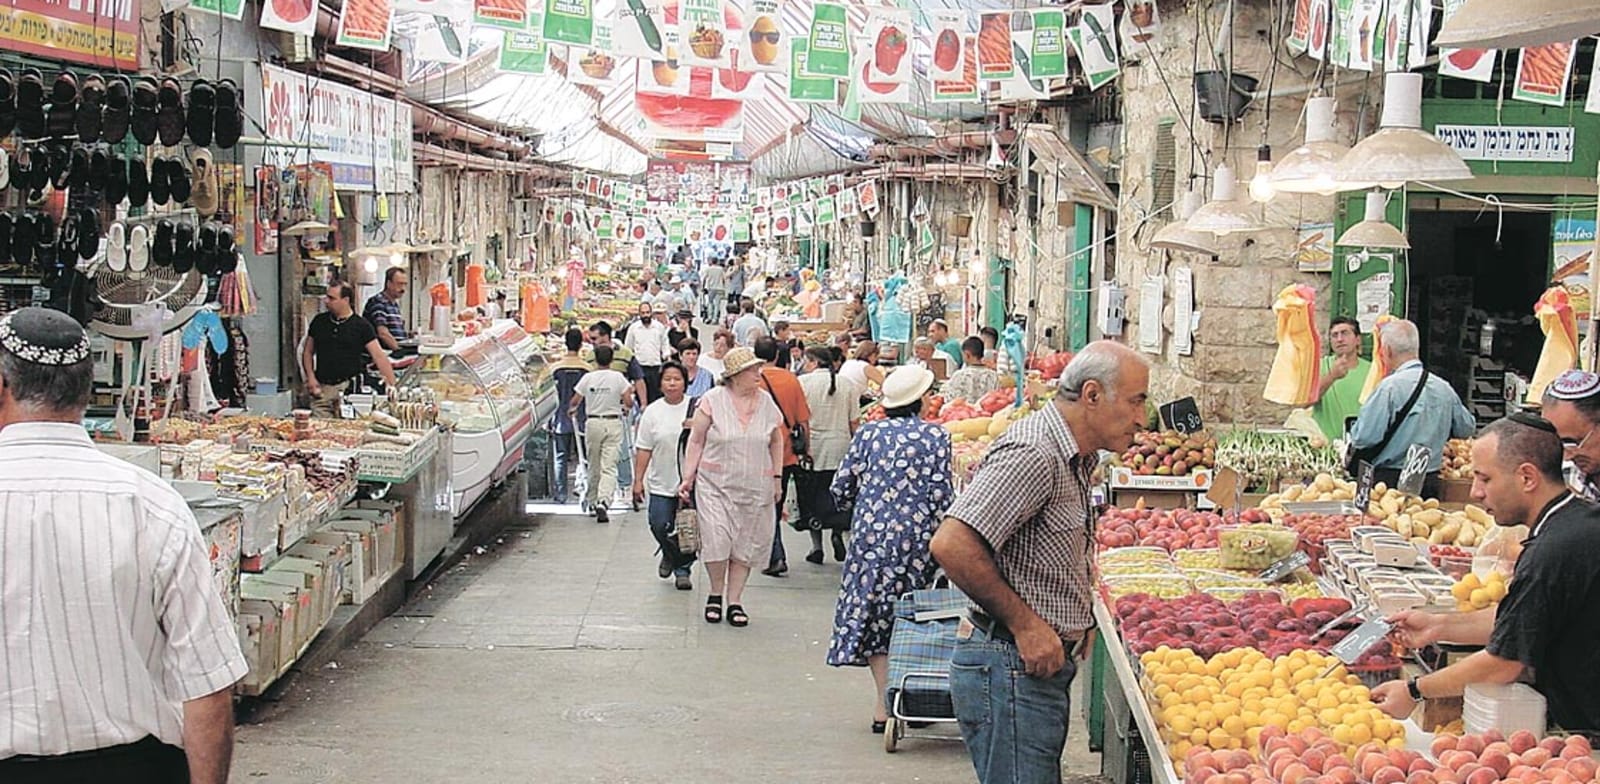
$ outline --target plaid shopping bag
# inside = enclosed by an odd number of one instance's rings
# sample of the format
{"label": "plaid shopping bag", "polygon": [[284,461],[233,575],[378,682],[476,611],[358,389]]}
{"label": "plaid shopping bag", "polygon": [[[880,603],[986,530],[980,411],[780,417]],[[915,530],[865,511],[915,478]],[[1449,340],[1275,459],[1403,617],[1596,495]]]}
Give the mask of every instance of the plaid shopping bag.
{"label": "plaid shopping bag", "polygon": [[969,605],[969,600],[960,590],[953,588],[930,588],[907,593],[895,601],[895,618],[890,641],[887,705],[894,705],[894,691],[904,691],[903,701],[908,716],[953,717],[953,709],[950,705],[948,677],[950,663],[957,643],[957,628]]}

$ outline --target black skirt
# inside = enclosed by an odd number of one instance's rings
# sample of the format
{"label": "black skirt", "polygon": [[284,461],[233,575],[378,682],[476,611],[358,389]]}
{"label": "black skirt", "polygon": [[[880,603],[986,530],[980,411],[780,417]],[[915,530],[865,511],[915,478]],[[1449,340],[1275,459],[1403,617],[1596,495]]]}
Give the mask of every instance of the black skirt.
{"label": "black skirt", "polygon": [[798,530],[825,530],[848,531],[851,525],[851,509],[839,509],[831,494],[830,487],[836,471],[812,471],[800,469],[795,472],[796,498],[799,514],[794,526]]}

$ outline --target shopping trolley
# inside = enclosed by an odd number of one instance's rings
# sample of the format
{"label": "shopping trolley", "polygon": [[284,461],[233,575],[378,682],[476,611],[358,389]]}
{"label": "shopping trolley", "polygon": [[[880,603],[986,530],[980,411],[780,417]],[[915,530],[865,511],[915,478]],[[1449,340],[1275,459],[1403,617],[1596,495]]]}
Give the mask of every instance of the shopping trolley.
{"label": "shopping trolley", "polygon": [[[884,731],[886,752],[894,753],[911,723],[919,726],[956,721],[950,690],[949,669],[957,641],[958,626],[969,605],[968,597],[941,577],[932,588],[909,592],[896,599],[888,660],[888,684],[885,695],[888,717]],[[960,740],[959,736],[929,734],[912,737],[947,740]]]}

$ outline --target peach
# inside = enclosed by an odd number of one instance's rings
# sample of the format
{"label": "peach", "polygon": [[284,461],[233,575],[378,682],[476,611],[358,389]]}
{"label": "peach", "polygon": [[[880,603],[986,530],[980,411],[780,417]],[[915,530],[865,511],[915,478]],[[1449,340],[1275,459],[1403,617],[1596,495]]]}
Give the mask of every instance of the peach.
{"label": "peach", "polygon": [[1455,750],[1457,747],[1457,737],[1449,735],[1438,735],[1431,744],[1430,749],[1432,755],[1436,758],[1442,758],[1442,754],[1447,751]]}
{"label": "peach", "polygon": [[1460,776],[1450,769],[1446,768],[1440,768],[1433,773],[1438,784],[1459,784],[1461,780]]}
{"label": "peach", "polygon": [[1538,746],[1550,752],[1554,756],[1558,756],[1566,746],[1564,739],[1554,736],[1549,736],[1539,741]]}
{"label": "peach", "polygon": [[1321,774],[1325,769],[1326,755],[1322,751],[1315,749],[1308,749],[1305,753],[1301,755],[1301,762],[1305,764],[1311,771]]}
{"label": "peach", "polygon": [[1501,778],[1499,774],[1493,769],[1486,767],[1479,767],[1464,778],[1464,784],[1496,784]]}
{"label": "peach", "polygon": [[1562,758],[1554,758],[1544,762],[1538,769],[1543,772],[1548,773],[1560,770],[1568,770],[1569,761]]}
{"label": "peach", "polygon": [[1332,752],[1327,757],[1323,769],[1325,773],[1330,772],[1334,769],[1342,767],[1347,768],[1353,767],[1350,761],[1343,753],[1337,752]]}
{"label": "peach", "polygon": [[1299,763],[1292,755],[1276,755],[1269,766],[1269,772],[1272,778],[1282,780],[1284,772],[1290,765]]}
{"label": "peach", "polygon": [[1388,764],[1386,756],[1374,753],[1367,753],[1360,758],[1359,768],[1362,779],[1369,782],[1374,780],[1378,772]]}
{"label": "peach", "polygon": [[1520,764],[1535,767],[1539,767],[1550,761],[1553,757],[1552,753],[1548,750],[1542,747],[1535,747],[1520,754],[1518,760]]}
{"label": "peach", "polygon": [[1494,770],[1502,778],[1507,775],[1511,767],[1509,757],[1505,752],[1498,750],[1487,750],[1479,757],[1479,762],[1483,765]]}
{"label": "peach", "polygon": [[1530,776],[1542,778],[1539,769],[1530,766],[1522,765],[1514,765],[1508,772],[1506,777],[1510,779],[1527,781]]}
{"label": "peach", "polygon": [[1300,784],[1307,781],[1313,777],[1311,770],[1302,763],[1297,762],[1291,764],[1285,768],[1281,777],[1282,784]]}
{"label": "peach", "polygon": [[[1265,736],[1265,728],[1260,738],[1262,751],[1269,756],[1281,750],[1288,751],[1292,753],[1287,742],[1281,735],[1270,739]],[[1269,729],[1273,726],[1269,724]]]}
{"label": "peach", "polygon": [[1199,768],[1209,768],[1219,772],[1222,767],[1210,750],[1203,747],[1197,747],[1191,750],[1185,759],[1186,764],[1190,769]]}
{"label": "peach", "polygon": [[1309,748],[1310,744],[1301,738],[1296,736],[1291,735],[1284,738],[1290,749],[1298,756],[1304,754]]}
{"label": "peach", "polygon": [[1486,743],[1480,735],[1463,735],[1457,741],[1456,749],[1469,752],[1476,756],[1482,753],[1485,749]]}
{"label": "peach", "polygon": [[1520,730],[1512,733],[1507,740],[1513,752],[1521,754],[1535,747],[1539,746],[1539,739],[1534,736],[1530,731],[1524,730]]}
{"label": "peach", "polygon": [[1276,784],[1273,779],[1263,777],[1259,778],[1255,778],[1251,780],[1250,784]]}
{"label": "peach", "polygon": [[1250,777],[1240,772],[1227,772],[1220,775],[1217,779],[1220,784],[1250,784]]}
{"label": "peach", "polygon": [[1581,759],[1590,757],[1592,753],[1589,749],[1579,746],[1570,744],[1566,744],[1558,754],[1559,758],[1569,760]]}
{"label": "peach", "polygon": [[1305,741],[1308,746],[1317,742],[1327,737],[1320,728],[1314,727],[1308,727],[1299,734],[1300,738]]}
{"label": "peach", "polygon": [[1506,740],[1502,732],[1494,728],[1490,728],[1481,733],[1486,743],[1502,742]]}
{"label": "peach", "polygon": [[1340,767],[1330,769],[1322,778],[1332,779],[1337,784],[1357,784],[1358,778],[1354,770],[1349,767]]}
{"label": "peach", "polygon": [[1470,763],[1476,763],[1477,759],[1476,755],[1463,750],[1458,749],[1445,752],[1439,759],[1442,767],[1447,767],[1452,770],[1458,772],[1466,765]]}
{"label": "peach", "polygon": [[1205,784],[1220,774],[1215,768],[1209,767],[1197,767],[1192,765],[1187,768],[1188,772],[1184,780],[1187,784]]}
{"label": "peach", "polygon": [[[1372,784],[1398,784],[1406,780],[1406,773],[1397,767],[1391,766],[1385,766],[1379,770],[1372,778]],[[1290,784],[1286,780],[1285,784]]]}
{"label": "peach", "polygon": [[1565,738],[1564,745],[1569,748],[1580,748],[1584,756],[1588,756],[1594,752],[1590,742],[1586,736],[1576,735]]}
{"label": "peach", "polygon": [[1419,756],[1412,760],[1406,769],[1408,774],[1419,772],[1432,772],[1435,768],[1434,764],[1428,760]]}
{"label": "peach", "polygon": [[1549,780],[1551,784],[1580,784],[1580,780],[1567,771],[1563,770],[1550,774]]}
{"label": "peach", "polygon": [[1264,743],[1273,739],[1283,737],[1287,734],[1283,727],[1276,725],[1268,725],[1263,727],[1260,734],[1260,738]]}
{"label": "peach", "polygon": [[1437,780],[1431,772],[1418,770],[1409,774],[1406,780],[1406,784],[1437,784]]}
{"label": "peach", "polygon": [[[1506,740],[1502,739],[1488,742],[1484,749],[1484,752],[1495,751],[1508,756],[1514,752]],[[1487,731],[1484,737],[1488,737]]]}
{"label": "peach", "polygon": [[1581,781],[1589,781],[1596,778],[1597,769],[1600,765],[1590,757],[1586,757],[1568,760],[1567,770],[1570,774]]}
{"label": "peach", "polygon": [[1255,761],[1249,752],[1241,750],[1232,750],[1222,755],[1226,758],[1224,761],[1225,770],[1230,771],[1241,771],[1251,765]]}

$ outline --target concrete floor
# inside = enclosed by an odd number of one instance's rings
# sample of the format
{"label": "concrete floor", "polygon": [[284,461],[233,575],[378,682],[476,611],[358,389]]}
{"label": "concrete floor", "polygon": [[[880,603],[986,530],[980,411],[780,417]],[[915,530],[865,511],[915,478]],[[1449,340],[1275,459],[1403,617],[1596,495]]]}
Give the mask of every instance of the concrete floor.
{"label": "concrete floor", "polygon": [[[585,517],[540,514],[512,522],[496,544],[458,564],[325,668],[299,677],[274,702],[258,705],[239,727],[233,780],[255,782],[695,782],[916,782],[963,784],[976,780],[952,724],[935,729],[956,742],[907,739],[897,754],[884,753],[881,736],[869,734],[872,684],[867,670],[824,665],[840,567],[795,562],[787,579],[754,576],[745,601],[753,621],[745,630],[704,623],[700,617],[706,577],[697,571],[695,592],[679,592],[655,575],[654,545],[641,513],[627,513],[602,526]],[[1098,756],[1088,753],[1077,698],[1064,769],[1078,777],[1099,774]],[[798,559],[809,548],[805,536],[789,531],[785,540]]]}

